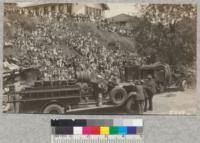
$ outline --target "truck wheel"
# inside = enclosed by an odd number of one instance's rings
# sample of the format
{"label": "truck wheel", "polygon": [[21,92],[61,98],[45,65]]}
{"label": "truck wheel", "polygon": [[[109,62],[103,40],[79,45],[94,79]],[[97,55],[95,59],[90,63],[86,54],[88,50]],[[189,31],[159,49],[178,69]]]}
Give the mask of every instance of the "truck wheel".
{"label": "truck wheel", "polygon": [[139,112],[139,106],[137,105],[135,97],[130,97],[132,98],[129,98],[125,106],[126,107],[126,111],[131,114],[138,114]]}
{"label": "truck wheel", "polygon": [[113,88],[110,93],[110,99],[112,103],[118,105],[123,103],[127,98],[128,97],[127,94],[126,90],[122,88],[117,86],[118,87]]}
{"label": "truck wheel", "polygon": [[43,113],[56,114],[63,114],[64,113],[64,109],[61,105],[57,104],[52,104],[48,105],[44,108]]}
{"label": "truck wheel", "polygon": [[181,90],[184,91],[187,89],[188,85],[187,86],[187,81],[185,80],[183,80],[181,84]]}

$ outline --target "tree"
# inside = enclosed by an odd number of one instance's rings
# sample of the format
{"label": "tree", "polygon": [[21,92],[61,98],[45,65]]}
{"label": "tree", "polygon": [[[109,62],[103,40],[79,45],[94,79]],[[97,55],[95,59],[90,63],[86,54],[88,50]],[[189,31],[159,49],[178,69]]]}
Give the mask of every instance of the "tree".
{"label": "tree", "polygon": [[134,30],[137,51],[141,56],[145,56],[149,57],[150,62],[154,62],[159,61],[167,63],[171,65],[177,66],[181,64],[184,65],[188,65],[195,64],[194,62],[196,59],[196,25],[197,9],[196,5],[186,4],[182,5],[162,4],[152,4],[148,5],[143,5],[141,9],[143,12],[143,14],[138,25],[134,27]]}

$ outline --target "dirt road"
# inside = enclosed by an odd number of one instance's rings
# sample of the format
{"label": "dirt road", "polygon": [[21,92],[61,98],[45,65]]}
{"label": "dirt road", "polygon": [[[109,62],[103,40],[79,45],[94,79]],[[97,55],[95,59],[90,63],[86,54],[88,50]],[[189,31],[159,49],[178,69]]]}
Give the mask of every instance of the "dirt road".
{"label": "dirt road", "polygon": [[[196,111],[197,104],[196,91],[193,89],[189,89],[185,91],[176,91],[158,94],[155,95],[153,99],[153,111],[149,111],[143,113],[146,115],[195,115]],[[82,111],[74,113],[75,114],[92,114],[90,115],[98,114],[117,115],[125,115],[129,114],[124,110],[126,109],[121,107],[117,108],[111,107],[112,108],[108,108],[92,110]]]}
{"label": "dirt road", "polygon": [[193,115],[196,113],[197,103],[197,98],[195,89],[189,89],[185,91],[184,92],[180,91],[164,93],[155,95],[153,99],[153,111],[148,111],[143,114],[163,114],[178,115],[176,114],[183,115]]}

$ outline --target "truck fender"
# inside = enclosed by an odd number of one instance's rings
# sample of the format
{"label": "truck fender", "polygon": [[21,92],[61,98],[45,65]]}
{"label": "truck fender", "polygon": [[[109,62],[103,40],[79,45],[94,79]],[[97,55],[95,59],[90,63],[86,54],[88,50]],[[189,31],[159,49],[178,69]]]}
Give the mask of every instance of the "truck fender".
{"label": "truck fender", "polygon": [[130,91],[129,96],[127,100],[124,105],[125,108],[128,113],[133,114],[139,114],[139,110],[140,111],[137,104],[136,99],[136,97],[137,93],[135,92],[131,92]]}
{"label": "truck fender", "polygon": [[135,92],[130,92],[128,95],[127,99],[123,102],[122,106],[126,105],[127,101],[129,101],[129,99],[133,97],[136,98],[137,93]]}
{"label": "truck fender", "polygon": [[46,108],[58,108],[56,109],[60,110],[61,114],[62,112],[63,114],[65,109],[64,108],[59,102],[55,101],[51,101],[49,102],[42,107],[40,111],[40,113],[42,113],[46,110],[50,110]]}

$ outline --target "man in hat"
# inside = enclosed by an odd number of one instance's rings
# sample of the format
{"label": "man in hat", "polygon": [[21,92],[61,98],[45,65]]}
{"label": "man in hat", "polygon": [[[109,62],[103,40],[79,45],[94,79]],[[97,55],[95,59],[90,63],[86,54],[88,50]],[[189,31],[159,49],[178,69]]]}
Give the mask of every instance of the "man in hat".
{"label": "man in hat", "polygon": [[115,85],[117,85],[117,79],[116,74],[112,73],[110,78],[109,81],[113,83]]}
{"label": "man in hat", "polygon": [[136,96],[136,100],[138,111],[139,114],[143,114],[144,110],[144,102],[145,98],[144,89],[142,83],[140,81],[136,81],[135,85],[136,83],[136,92],[137,92]]}
{"label": "man in hat", "polygon": [[144,80],[141,80],[141,83],[143,87],[144,99],[144,112],[148,111],[147,110],[148,99],[149,99],[148,95],[146,91],[146,86]]}
{"label": "man in hat", "polygon": [[99,76],[95,76],[97,77],[93,77],[91,81],[92,86],[93,90],[93,94],[96,101],[96,105],[99,106],[101,106],[103,104],[102,89],[100,85],[99,78],[98,80]]}
{"label": "man in hat", "polygon": [[[156,85],[155,81],[152,76],[153,75],[148,75],[147,78],[148,79],[145,84],[145,88],[148,95],[149,103],[149,110],[151,110],[152,112],[153,108],[153,96],[156,92]],[[145,108],[147,108],[146,105]],[[146,110],[148,109],[143,109]]]}

